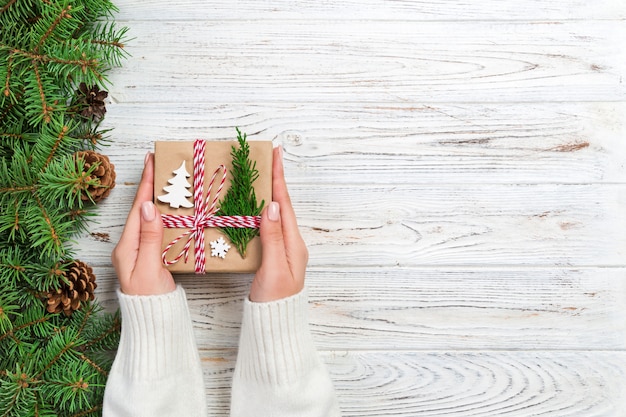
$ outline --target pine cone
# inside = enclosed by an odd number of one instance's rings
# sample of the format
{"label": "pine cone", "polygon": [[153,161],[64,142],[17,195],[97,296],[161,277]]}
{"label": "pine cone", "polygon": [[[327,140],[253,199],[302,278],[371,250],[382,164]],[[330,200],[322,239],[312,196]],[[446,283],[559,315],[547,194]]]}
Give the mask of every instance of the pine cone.
{"label": "pine cone", "polygon": [[97,85],[89,87],[83,82],[81,82],[77,91],[76,91],[80,99],[79,103],[82,108],[80,114],[86,118],[91,118],[97,121],[103,118],[106,110],[104,99],[108,98],[108,92],[103,90],[101,92]]}
{"label": "pine cone", "polygon": [[60,288],[49,291],[47,295],[47,311],[51,313],[58,313],[62,312],[69,317],[72,313],[80,308],[82,302],[91,301],[95,298],[94,291],[97,286],[95,282],[96,278],[91,267],[87,264],[81,261],[73,261],[65,271],[60,273],[64,278],[61,282]]}
{"label": "pine cone", "polygon": [[[116,173],[114,167],[107,156],[90,150],[80,151],[75,153],[75,158],[84,160],[83,172],[87,173],[92,166],[97,165],[90,175],[85,175],[83,179],[81,200],[85,201],[90,200],[95,203],[108,196],[110,192],[115,186]],[[99,184],[94,185],[86,184],[95,178]]]}

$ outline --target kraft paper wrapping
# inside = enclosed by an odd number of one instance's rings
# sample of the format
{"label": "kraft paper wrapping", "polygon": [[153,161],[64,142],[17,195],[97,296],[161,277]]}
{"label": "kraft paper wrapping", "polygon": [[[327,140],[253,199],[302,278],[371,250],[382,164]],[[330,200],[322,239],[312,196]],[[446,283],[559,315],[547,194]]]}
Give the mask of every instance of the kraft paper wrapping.
{"label": "kraft paper wrapping", "polygon": [[[188,190],[193,193],[193,141],[162,141],[155,143],[155,175],[154,179],[155,203],[162,214],[194,215],[194,208],[173,208],[167,203],[160,202],[156,197],[167,193],[162,189],[169,185],[168,180],[174,176],[173,171],[179,168],[183,159],[190,177],[186,179],[192,186]],[[248,245],[245,258],[241,257],[235,246],[221,230],[216,228],[207,228],[204,230],[205,240],[206,272],[255,272],[261,264],[261,244],[258,235]],[[258,203],[264,200],[266,207],[272,200],[272,141],[249,141],[250,159],[256,162],[256,167],[259,172],[259,178],[253,183]],[[212,176],[218,166],[222,164],[226,166],[228,174],[224,187],[219,196],[219,202],[223,199],[230,185],[232,165],[231,146],[239,146],[237,141],[206,141],[205,160],[204,199]],[[195,253],[194,246],[196,242],[192,242],[187,263],[183,257],[175,264],[167,267],[173,273],[194,273]],[[211,256],[210,242],[218,239],[221,236],[231,246],[224,259]],[[186,231],[185,229],[164,228],[163,250],[172,241]],[[167,260],[173,260],[181,251],[186,241],[186,237],[173,246],[167,254]],[[209,200],[209,206],[222,178],[220,173],[213,186]],[[193,197],[189,197],[188,201],[193,201]]]}

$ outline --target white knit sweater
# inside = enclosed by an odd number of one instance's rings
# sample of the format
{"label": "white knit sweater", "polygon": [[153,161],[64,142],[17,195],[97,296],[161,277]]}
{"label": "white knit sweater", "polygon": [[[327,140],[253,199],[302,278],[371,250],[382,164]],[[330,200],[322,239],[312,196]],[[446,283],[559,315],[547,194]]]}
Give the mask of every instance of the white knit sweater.
{"label": "white knit sweater", "polygon": [[[207,416],[206,396],[198,351],[196,345],[184,290],[179,285],[176,290],[168,294],[157,296],[128,296],[118,291],[122,318],[122,331],[118,352],[112,367],[105,390],[103,417],[203,417]],[[337,402],[330,378],[313,345],[308,325],[306,293],[302,292],[294,296],[270,303],[255,303],[245,300],[238,358],[233,379],[231,402],[231,417],[281,417],[323,417],[340,416]]]}

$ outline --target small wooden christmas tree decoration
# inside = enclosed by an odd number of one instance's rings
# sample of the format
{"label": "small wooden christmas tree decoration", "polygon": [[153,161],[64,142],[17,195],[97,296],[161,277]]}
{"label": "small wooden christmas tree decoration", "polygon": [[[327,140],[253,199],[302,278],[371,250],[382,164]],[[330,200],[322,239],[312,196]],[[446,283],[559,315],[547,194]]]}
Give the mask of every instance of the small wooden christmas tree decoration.
{"label": "small wooden christmas tree decoration", "polygon": [[186,199],[192,196],[192,194],[188,189],[192,185],[185,179],[191,176],[187,171],[185,165],[185,161],[183,161],[180,167],[172,172],[177,175],[167,181],[170,185],[163,188],[168,194],[162,195],[157,197],[159,201],[170,204],[170,207],[175,208],[183,207],[188,208],[193,207],[193,203]]}

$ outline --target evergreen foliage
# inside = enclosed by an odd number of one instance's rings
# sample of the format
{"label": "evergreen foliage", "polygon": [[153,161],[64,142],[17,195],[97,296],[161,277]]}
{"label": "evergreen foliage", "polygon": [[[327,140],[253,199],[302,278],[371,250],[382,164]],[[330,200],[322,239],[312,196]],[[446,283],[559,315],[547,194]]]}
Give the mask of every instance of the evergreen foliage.
{"label": "evergreen foliage", "polygon": [[[237,128],[237,138],[239,147],[231,146],[231,153],[232,161],[231,184],[226,195],[220,204],[218,215],[225,216],[237,215],[256,216],[260,215],[264,206],[264,200],[258,205],[253,184],[259,176],[259,172],[256,168],[256,161],[251,161],[249,157],[250,150],[247,141],[247,135]],[[259,230],[252,228],[222,228],[223,231],[235,246],[242,257],[245,257],[247,245],[253,238],[259,234]]]}
{"label": "evergreen foliage", "polygon": [[83,173],[83,162],[73,156],[79,150],[94,149],[104,142],[107,131],[100,128],[101,113],[86,112],[90,100],[79,87],[81,83],[96,88],[105,87],[107,72],[124,58],[123,41],[127,29],[117,29],[112,21],[116,7],[107,0],[0,0],[0,417],[27,416],[100,416],[105,382],[119,336],[120,320],[118,314],[105,314],[96,302],[89,302],[69,316],[47,313],[45,294],[60,287],[64,270],[74,257],[73,249],[68,244],[77,233],[85,229],[93,204],[81,200],[82,191],[99,183],[89,175],[95,166]]}

